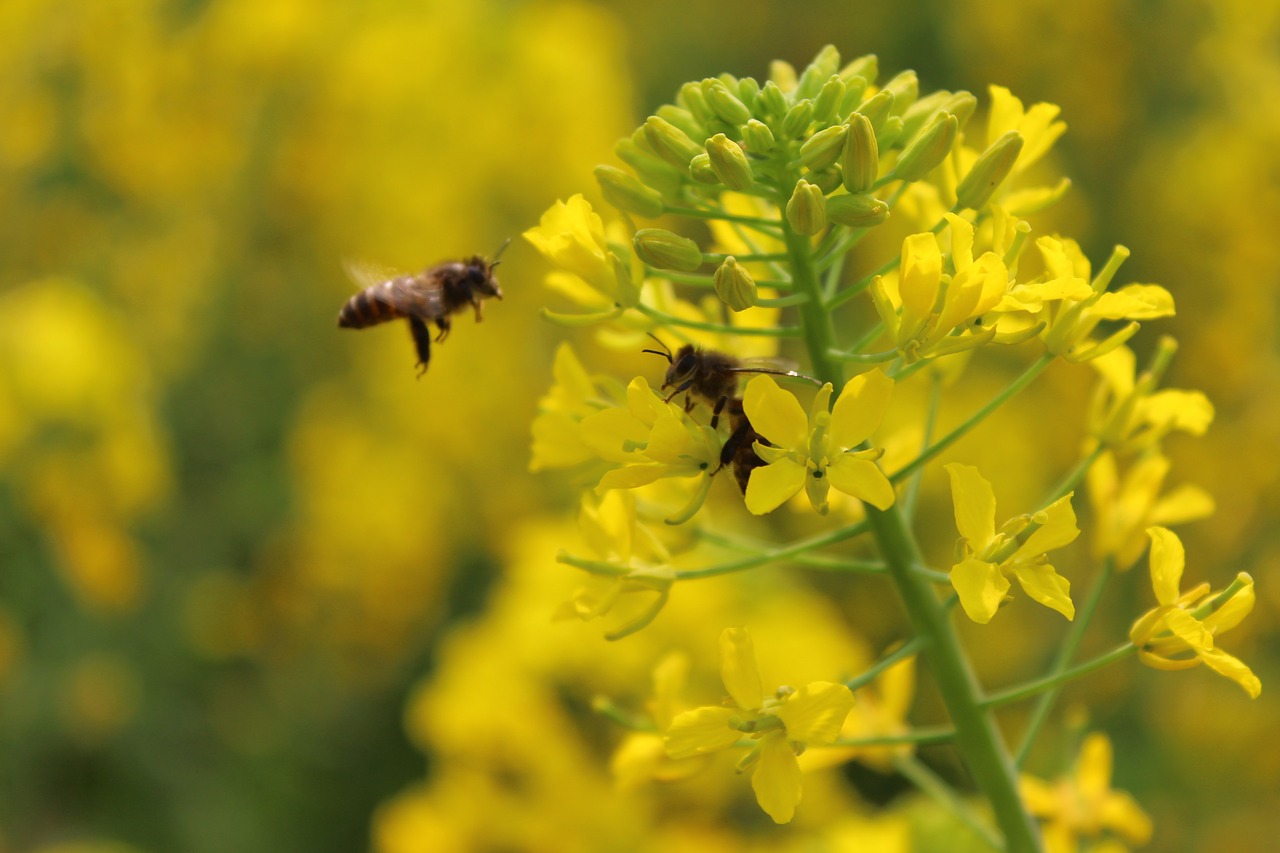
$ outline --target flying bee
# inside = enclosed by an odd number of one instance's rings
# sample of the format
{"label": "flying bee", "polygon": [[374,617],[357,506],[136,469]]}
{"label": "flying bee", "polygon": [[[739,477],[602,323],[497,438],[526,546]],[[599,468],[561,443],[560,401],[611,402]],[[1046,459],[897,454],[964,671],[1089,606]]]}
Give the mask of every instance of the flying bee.
{"label": "flying bee", "polygon": [[443,342],[451,330],[451,315],[470,305],[474,310],[476,322],[482,321],[482,300],[491,297],[501,299],[503,294],[493,273],[509,240],[498,251],[491,262],[478,255],[468,259],[442,262],[415,274],[388,274],[355,262],[344,263],[348,275],[361,289],[345,303],[338,316],[338,327],[359,329],[400,318],[407,318],[418,357],[418,377],[426,371],[430,357],[431,334],[427,324],[434,323],[439,332],[433,340]]}
{"label": "flying bee", "polygon": [[685,411],[690,411],[698,398],[712,408],[711,427],[715,430],[722,414],[727,414],[731,433],[722,446],[719,466],[713,474],[727,466],[731,467],[740,489],[745,493],[751,470],[765,464],[754,449],[755,441],[767,442],[751,425],[743,407],[743,400],[737,393],[738,375],[746,373],[763,373],[801,379],[820,385],[817,380],[792,370],[747,364],[732,355],[687,344],[674,353],[658,337],[649,334],[663,349],[646,349],[642,352],[663,356],[670,363],[661,390],[673,389],[665,399],[669,402],[680,393],[686,393]]}

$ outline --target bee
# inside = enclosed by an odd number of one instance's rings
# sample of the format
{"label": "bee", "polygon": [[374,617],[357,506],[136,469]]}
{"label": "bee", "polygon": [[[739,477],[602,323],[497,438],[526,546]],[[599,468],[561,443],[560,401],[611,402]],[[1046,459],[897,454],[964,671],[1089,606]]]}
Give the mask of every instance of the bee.
{"label": "bee", "polygon": [[717,428],[721,414],[727,415],[731,433],[722,446],[719,466],[713,474],[726,467],[730,467],[741,490],[745,493],[751,470],[765,464],[755,450],[755,442],[768,443],[752,426],[745,412],[742,399],[737,393],[738,375],[745,373],[763,373],[801,379],[820,385],[817,380],[796,371],[746,364],[732,355],[687,344],[674,353],[658,338],[651,334],[662,350],[646,349],[642,352],[663,356],[670,363],[661,390],[673,389],[665,399],[668,403],[682,392],[686,394],[685,410],[690,411],[698,398],[712,408],[711,428]]}
{"label": "bee", "polygon": [[451,315],[470,305],[474,310],[476,322],[482,321],[482,300],[491,297],[502,299],[503,294],[494,273],[507,240],[490,261],[479,255],[466,259],[442,262],[415,274],[386,274],[357,263],[348,262],[344,265],[348,275],[361,289],[344,304],[338,316],[338,327],[359,329],[400,318],[407,318],[418,357],[418,377],[422,376],[428,366],[432,336],[427,324],[434,323],[439,332],[434,339],[437,343],[444,341],[451,329]]}

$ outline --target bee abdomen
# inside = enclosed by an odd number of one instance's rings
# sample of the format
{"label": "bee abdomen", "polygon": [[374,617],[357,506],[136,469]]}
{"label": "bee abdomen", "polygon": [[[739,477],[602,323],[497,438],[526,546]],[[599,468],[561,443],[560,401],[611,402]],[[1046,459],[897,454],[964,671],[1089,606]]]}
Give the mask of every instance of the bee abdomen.
{"label": "bee abdomen", "polygon": [[381,286],[368,288],[352,296],[341,309],[338,320],[339,327],[352,328],[362,328],[408,315],[387,302],[377,297],[376,292]]}

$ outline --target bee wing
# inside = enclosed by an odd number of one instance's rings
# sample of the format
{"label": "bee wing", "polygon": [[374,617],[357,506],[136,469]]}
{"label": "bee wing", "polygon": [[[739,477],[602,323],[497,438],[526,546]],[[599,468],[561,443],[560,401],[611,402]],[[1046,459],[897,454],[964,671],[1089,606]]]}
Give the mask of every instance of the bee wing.
{"label": "bee wing", "polygon": [[798,364],[790,360],[774,358],[752,358],[742,360],[739,366],[732,368],[733,373],[763,373],[805,380],[817,385],[821,384],[815,379],[797,370]]}
{"label": "bee wing", "polygon": [[401,313],[433,320],[443,314],[442,290],[432,277],[426,284],[422,280],[422,276],[415,276],[393,267],[371,263],[360,259],[343,258],[343,267],[349,279],[362,291],[367,291],[368,297],[385,303]]}

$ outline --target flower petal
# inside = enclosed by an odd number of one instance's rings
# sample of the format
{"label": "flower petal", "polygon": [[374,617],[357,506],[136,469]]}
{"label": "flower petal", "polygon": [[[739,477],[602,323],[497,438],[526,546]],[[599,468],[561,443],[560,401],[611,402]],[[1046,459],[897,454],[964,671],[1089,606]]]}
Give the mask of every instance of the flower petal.
{"label": "flower petal", "polygon": [[745,496],[745,505],[750,512],[757,515],[768,513],[796,494],[804,485],[806,474],[805,467],[791,459],[785,458],[771,464],[756,468],[751,471]]}
{"label": "flower petal", "polygon": [[1149,561],[1153,587],[1158,603],[1166,605],[1174,604],[1178,600],[1181,578],[1185,565],[1185,551],[1179,538],[1171,531],[1162,527],[1151,527],[1146,531],[1151,539]]}
{"label": "flower petal", "polygon": [[868,459],[846,454],[838,457],[827,467],[827,476],[832,487],[884,510],[893,504],[896,496],[892,484],[876,464]]}
{"label": "flower petal", "polygon": [[719,647],[721,666],[721,676],[725,687],[739,708],[745,710],[758,710],[763,703],[764,694],[762,682],[755,656],[753,642],[746,628],[725,628],[719,639]]}
{"label": "flower petal", "polygon": [[949,576],[966,613],[972,620],[981,624],[987,624],[998,609],[1011,585],[995,565],[974,558],[970,558],[953,567]]}
{"label": "flower petal", "polygon": [[995,497],[990,483],[983,478],[976,467],[953,463],[944,466],[950,476],[955,517],[957,529],[973,551],[982,551],[995,536]]}
{"label": "flower petal", "polygon": [[808,420],[804,409],[792,394],[780,388],[770,376],[760,375],[755,377],[748,383],[744,393],[744,410],[754,429],[774,444],[783,448],[801,450],[807,446]]}
{"label": "flower petal", "polygon": [[[1068,493],[1045,509],[1041,526],[1030,535],[1025,542],[1015,553],[1015,559],[1020,556],[1032,557],[1063,547],[1076,539],[1080,532],[1077,526],[1075,514],[1071,502],[1074,493]],[[1042,516],[1038,512],[1037,521]]]}
{"label": "flower petal", "polygon": [[742,732],[730,727],[730,719],[741,715],[739,710],[724,707],[704,706],[680,714],[675,717],[667,731],[664,743],[667,755],[672,758],[685,758],[725,749],[735,744],[742,736]]}
{"label": "flower petal", "polygon": [[829,429],[829,439],[835,448],[842,450],[856,447],[869,437],[878,429],[887,410],[894,383],[887,375],[877,369],[853,378],[844,386],[833,408]]}
{"label": "flower petal", "polygon": [[1199,652],[1199,657],[1208,666],[1220,674],[1238,683],[1251,697],[1256,699],[1261,693],[1261,683],[1257,676],[1243,662],[1220,649],[1214,649],[1209,651]]}
{"label": "flower petal", "polygon": [[801,798],[801,773],[796,756],[785,736],[781,732],[768,735],[761,741],[759,758],[754,767],[752,778],[752,787],[756,794],[758,805],[777,823],[782,824],[790,821]]}
{"label": "flower petal", "polygon": [[1023,590],[1037,602],[1060,613],[1070,620],[1074,618],[1074,606],[1069,595],[1069,582],[1058,574],[1052,565],[1046,564],[1014,565],[1014,572]]}
{"label": "flower petal", "polygon": [[814,682],[805,685],[789,696],[779,708],[773,711],[774,715],[783,720],[789,740],[812,744],[828,745],[837,738],[844,722],[854,704],[854,695],[843,683]]}

